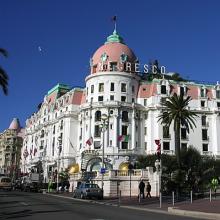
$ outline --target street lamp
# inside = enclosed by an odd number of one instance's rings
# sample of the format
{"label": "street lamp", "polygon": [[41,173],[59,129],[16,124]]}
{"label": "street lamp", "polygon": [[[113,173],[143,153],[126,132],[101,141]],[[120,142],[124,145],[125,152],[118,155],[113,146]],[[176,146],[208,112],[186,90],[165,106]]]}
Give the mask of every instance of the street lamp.
{"label": "street lamp", "polygon": [[100,126],[102,131],[102,165],[101,169],[102,179],[102,190],[103,192],[104,180],[104,175],[105,171],[104,162],[104,150],[105,132],[107,130],[108,126],[109,123],[107,114],[102,114],[101,117],[101,122]]}
{"label": "street lamp", "polygon": [[62,138],[60,135],[57,140],[58,140],[58,152],[57,167],[57,192],[59,192],[59,166],[60,154],[62,150]]}
{"label": "street lamp", "polygon": [[132,163],[129,163],[128,168],[130,180],[130,199],[131,197],[131,175],[133,171],[133,169],[134,167]]}
{"label": "street lamp", "polygon": [[162,166],[161,159],[159,160],[158,158],[155,162],[155,164],[156,170],[159,175],[159,182],[158,187],[159,191],[158,189],[159,193],[159,195],[160,207],[161,209],[162,204],[162,200],[161,185],[161,180],[162,170]]}

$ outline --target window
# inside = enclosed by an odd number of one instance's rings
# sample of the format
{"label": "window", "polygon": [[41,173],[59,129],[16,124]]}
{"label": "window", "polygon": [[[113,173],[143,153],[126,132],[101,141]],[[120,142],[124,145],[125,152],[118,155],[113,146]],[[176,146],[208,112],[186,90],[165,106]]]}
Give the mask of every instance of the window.
{"label": "window", "polygon": [[41,136],[39,137],[43,138],[44,136],[44,130],[41,130]]}
{"label": "window", "polygon": [[53,134],[55,134],[55,133],[56,128],[54,124],[53,129]]}
{"label": "window", "polygon": [[114,95],[110,95],[110,100],[113,101],[114,101]]}
{"label": "window", "polygon": [[95,125],[94,137],[101,137],[101,130],[99,125]]}
{"label": "window", "polygon": [[181,128],[181,139],[187,139],[187,135],[186,128]]}
{"label": "window", "polygon": [[220,108],[220,102],[217,102],[217,107]]}
{"label": "window", "polygon": [[102,102],[103,100],[103,96],[98,96],[98,101]]}
{"label": "window", "polygon": [[128,126],[122,125],[122,135],[127,135],[127,130]]}
{"label": "window", "polygon": [[111,83],[110,87],[110,91],[114,91],[114,85],[116,84],[112,83]]}
{"label": "window", "polygon": [[135,101],[134,97],[133,99],[132,97],[132,103],[136,102]]}
{"label": "window", "polygon": [[101,121],[101,111],[96,111],[95,116],[95,121]]}
{"label": "window", "polygon": [[144,99],[144,106],[147,106],[147,99]]}
{"label": "window", "polygon": [[182,85],[180,88],[180,95],[184,96],[185,94],[185,89]]}
{"label": "window", "polygon": [[127,111],[123,111],[122,114],[122,122],[128,122],[128,112]]}
{"label": "window", "polygon": [[204,115],[203,114],[201,118],[202,124],[202,126],[206,126],[206,116]]}
{"label": "window", "polygon": [[101,145],[100,146],[100,141],[94,141],[94,149],[100,149]]}
{"label": "window", "polygon": [[121,92],[126,92],[126,85],[127,84],[123,83],[121,85]]}
{"label": "window", "polygon": [[112,146],[112,140],[110,140],[109,145]]}
{"label": "window", "polygon": [[132,87],[132,93],[136,92],[135,91],[135,87],[133,85]]}
{"label": "window", "polygon": [[110,128],[112,131],[113,127],[113,124],[110,124]]}
{"label": "window", "polygon": [[124,149],[128,149],[128,142],[122,142],[121,148]]}
{"label": "window", "polygon": [[146,151],[147,149],[147,142],[144,142],[144,145]]}
{"label": "window", "polygon": [[207,152],[208,150],[208,144],[204,144],[202,145],[203,147],[203,152]]}
{"label": "window", "polygon": [[126,96],[121,96],[121,101],[124,102],[126,101]]}
{"label": "window", "polygon": [[148,114],[146,112],[144,115],[145,120],[146,119],[148,119]]}
{"label": "window", "polygon": [[170,150],[170,143],[168,142],[163,142],[163,150]]}
{"label": "window", "polygon": [[91,103],[93,103],[93,97],[91,97]]}
{"label": "window", "polygon": [[63,120],[61,120],[60,129],[61,131],[63,128]]}
{"label": "window", "polygon": [[163,138],[170,138],[169,129],[169,127],[165,126],[163,126]]}
{"label": "window", "polygon": [[205,97],[205,89],[201,88],[200,91],[200,95],[201,97]]}
{"label": "window", "polygon": [[161,94],[166,94],[166,85],[161,85]]}
{"label": "window", "polygon": [[147,135],[147,127],[144,127],[144,135]]}
{"label": "window", "polygon": [[220,99],[220,90],[216,90],[216,98],[219,99]]}
{"label": "window", "polygon": [[94,85],[91,85],[91,93],[94,93]]}
{"label": "window", "polygon": [[99,83],[99,92],[104,92],[104,83]]}
{"label": "window", "polygon": [[208,140],[207,129],[202,129],[202,140]]}
{"label": "window", "polygon": [[181,149],[186,151],[187,149],[187,143],[181,143]]}
{"label": "window", "polygon": [[53,137],[52,146],[52,156],[54,156],[54,152],[55,142],[55,137]]}
{"label": "window", "polygon": [[118,70],[117,67],[117,62],[111,62],[110,65],[110,71],[117,71]]}
{"label": "window", "polygon": [[201,101],[201,107],[205,107],[205,101]]}

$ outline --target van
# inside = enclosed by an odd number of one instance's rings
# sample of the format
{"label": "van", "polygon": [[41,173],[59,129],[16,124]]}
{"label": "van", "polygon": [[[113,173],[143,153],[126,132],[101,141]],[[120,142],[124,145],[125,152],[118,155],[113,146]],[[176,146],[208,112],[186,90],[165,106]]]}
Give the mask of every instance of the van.
{"label": "van", "polygon": [[1,176],[0,179],[0,189],[7,190],[11,190],[12,188],[12,183],[10,178],[5,176]]}

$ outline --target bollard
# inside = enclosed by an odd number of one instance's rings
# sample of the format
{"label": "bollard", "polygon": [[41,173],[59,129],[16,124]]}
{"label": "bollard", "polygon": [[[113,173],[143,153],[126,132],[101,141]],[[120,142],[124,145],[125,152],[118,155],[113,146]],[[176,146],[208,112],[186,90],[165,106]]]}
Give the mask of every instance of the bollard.
{"label": "bollard", "polygon": [[160,191],[160,209],[162,206],[162,193]]}
{"label": "bollard", "polygon": [[210,190],[210,203],[212,200],[212,196],[211,187]]}
{"label": "bollard", "polygon": [[141,193],[139,189],[139,203],[141,203]]}
{"label": "bollard", "polygon": [[190,192],[190,199],[192,205],[193,196],[192,191],[192,190]]}
{"label": "bollard", "polygon": [[118,205],[118,207],[120,207],[121,201],[121,189],[119,192]]}
{"label": "bollard", "polygon": [[175,204],[175,202],[174,191],[172,191],[172,201],[173,207]]}

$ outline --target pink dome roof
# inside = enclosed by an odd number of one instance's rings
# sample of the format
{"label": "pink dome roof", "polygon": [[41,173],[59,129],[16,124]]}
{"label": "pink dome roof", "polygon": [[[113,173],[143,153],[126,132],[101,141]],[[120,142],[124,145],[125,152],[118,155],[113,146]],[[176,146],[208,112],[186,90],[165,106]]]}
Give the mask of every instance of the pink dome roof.
{"label": "pink dome roof", "polygon": [[124,54],[128,56],[128,62],[135,62],[136,58],[135,54],[133,52],[127,45],[117,42],[112,42],[114,43],[108,43],[100,47],[94,54],[92,58],[93,62],[93,66],[94,65],[98,64],[101,60],[101,56],[105,53],[108,57],[108,60],[112,62],[119,62],[120,60],[121,55]]}
{"label": "pink dome roof", "polygon": [[19,120],[18,118],[13,118],[13,119],[9,127],[9,129],[14,130],[20,130],[21,129],[20,125]]}
{"label": "pink dome roof", "polygon": [[[127,63],[133,63],[137,62],[137,59],[135,55],[131,49],[125,44],[123,38],[118,34],[116,30],[114,30],[113,34],[107,37],[107,40],[104,45],[97,49],[93,56],[90,60],[91,73],[96,73],[98,68],[98,71],[112,71],[112,68],[107,65],[109,64],[118,67],[115,69],[119,70],[123,71],[125,67],[124,64]],[[100,70],[100,66],[104,66],[102,70]]]}

